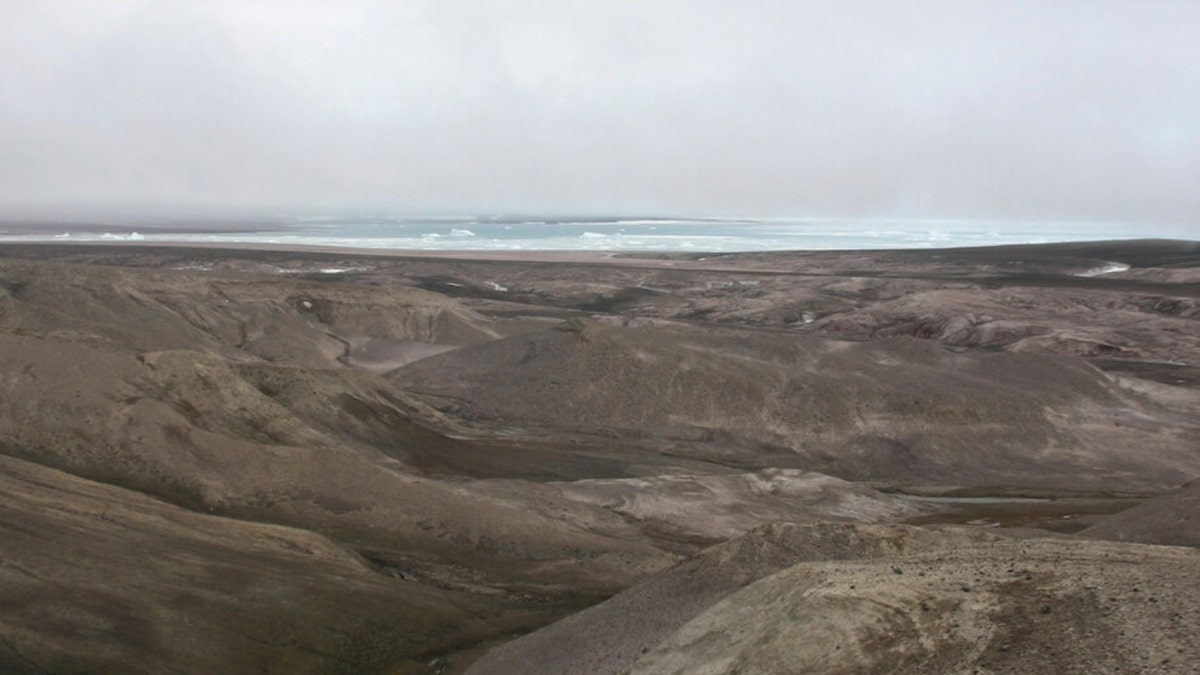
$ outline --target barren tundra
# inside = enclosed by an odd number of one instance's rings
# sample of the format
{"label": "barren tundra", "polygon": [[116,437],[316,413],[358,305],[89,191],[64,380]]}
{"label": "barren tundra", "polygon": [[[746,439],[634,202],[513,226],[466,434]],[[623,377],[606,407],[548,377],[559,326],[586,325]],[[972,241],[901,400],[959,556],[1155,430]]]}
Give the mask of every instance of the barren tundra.
{"label": "barren tundra", "polygon": [[343,251],[198,249],[142,246],[5,245],[0,252],[0,668],[5,672],[687,673],[702,672],[1193,672],[1200,662],[1200,511],[1200,243],[1144,241],[928,251],[592,256],[420,256]]}

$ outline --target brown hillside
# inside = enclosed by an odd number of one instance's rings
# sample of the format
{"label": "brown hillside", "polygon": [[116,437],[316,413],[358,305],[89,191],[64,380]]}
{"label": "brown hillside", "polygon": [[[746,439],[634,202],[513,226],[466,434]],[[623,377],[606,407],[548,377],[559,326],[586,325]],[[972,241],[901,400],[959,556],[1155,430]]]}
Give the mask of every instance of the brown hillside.
{"label": "brown hillside", "polygon": [[1200,476],[1197,245],[1175,241],[933,251],[616,256],[514,253],[494,256],[162,247],[0,244],[0,672],[459,673],[491,648],[474,672],[1185,672],[1197,661],[1196,552],[1088,537],[1193,544],[1196,486],[1163,494]]}
{"label": "brown hillside", "polygon": [[491,652],[474,666],[471,673],[712,673],[851,673],[1008,672],[1012,673],[1185,672],[1200,659],[1194,628],[1200,624],[1200,598],[1190,591],[1200,580],[1200,556],[1193,550],[1116,543],[1049,540],[1016,541],[992,538],[979,531],[935,531],[897,527],[822,526],[797,528],[785,525],[768,528],[722,545],[638,585],[604,603]]}
{"label": "brown hillside", "polygon": [[754,466],[797,466],[856,480],[1144,489],[1177,482],[1200,471],[1196,420],[1161,409],[1127,391],[1083,361],[1033,354],[961,353],[910,338],[858,343],[776,333],[670,325],[615,326],[577,321],[566,327],[482,344],[426,359],[389,374],[389,380],[465,420],[526,429],[526,433],[590,433],[639,440],[683,454]]}
{"label": "brown hillside", "polygon": [[1097,524],[1082,531],[1079,536],[1091,538],[1165,545],[1200,547],[1200,480],[1196,480],[1166,495],[1151,499],[1139,505],[1106,518]]}
{"label": "brown hillside", "polygon": [[412,581],[398,582],[325,538],[305,531],[196,514],[133,492],[89,481],[0,455],[0,529],[4,530],[0,582],[0,668],[4,673],[87,672],[125,673],[302,672],[370,673],[406,664],[412,669],[434,654],[495,630],[486,626],[488,620],[516,627],[541,619],[537,612],[472,594],[441,589]]}

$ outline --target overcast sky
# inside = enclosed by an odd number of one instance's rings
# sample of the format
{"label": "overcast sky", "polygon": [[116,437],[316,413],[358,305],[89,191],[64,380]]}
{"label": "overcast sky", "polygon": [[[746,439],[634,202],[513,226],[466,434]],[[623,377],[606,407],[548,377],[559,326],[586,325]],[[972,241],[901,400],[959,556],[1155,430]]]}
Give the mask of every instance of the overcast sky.
{"label": "overcast sky", "polygon": [[903,2],[502,0],[276,1],[0,0],[0,211],[60,204],[307,211],[352,208],[455,212],[484,211],[1028,218],[1200,223],[1200,2],[1077,0]]}

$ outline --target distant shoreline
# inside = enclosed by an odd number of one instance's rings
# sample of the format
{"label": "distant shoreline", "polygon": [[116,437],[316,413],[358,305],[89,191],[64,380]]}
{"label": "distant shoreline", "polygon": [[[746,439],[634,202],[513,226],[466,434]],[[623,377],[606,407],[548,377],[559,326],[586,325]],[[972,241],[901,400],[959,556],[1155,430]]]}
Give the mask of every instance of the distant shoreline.
{"label": "distant shoreline", "polygon": [[[1178,246],[1200,246],[1200,239],[1156,238],[1101,238],[1086,240],[935,247],[746,250],[738,251],[599,249],[470,249],[386,248],[293,243],[206,241],[171,241],[130,239],[90,240],[63,239],[12,240],[2,239],[7,234],[0,228],[0,249],[11,246],[34,247],[69,247],[132,248],[297,253],[414,258],[517,261],[550,261],[567,262],[579,260],[598,261],[621,259],[684,261],[707,257],[799,255],[807,256],[868,254],[941,255],[957,252],[1051,248],[1062,252],[1076,247],[1085,253],[1098,246],[1119,246],[1142,247],[1151,241],[1157,245]],[[253,233],[251,230],[229,230],[238,233]]]}
{"label": "distant shoreline", "polygon": [[[66,239],[57,241],[0,241],[0,250],[9,246],[36,247],[66,247],[129,248],[260,252],[285,254],[308,253],[370,257],[456,260],[490,260],[512,262],[593,262],[609,260],[620,257],[637,258],[640,252],[628,251],[472,250],[434,249],[403,249],[329,246],[321,245],[228,242],[178,242],[123,240],[101,241],[74,241]],[[647,252],[654,255],[660,252]]]}
{"label": "distant shoreline", "polygon": [[255,249],[266,247],[298,247],[308,250],[397,252],[475,257],[484,254],[506,260],[527,259],[531,251],[556,255],[584,253],[586,258],[616,254],[724,254],[776,252],[927,250],[1125,240],[1147,238],[1194,240],[1196,234],[1184,228],[1095,223],[910,220],[793,219],[726,221],[704,219],[646,220],[454,220],[434,218],[324,222],[271,220],[220,221],[199,219],[156,222],[124,221],[119,224],[83,220],[52,223],[14,220],[0,221],[0,243],[120,243]]}
{"label": "distant shoreline", "polygon": [[14,219],[0,221],[0,236],[45,236],[49,232],[54,236],[65,234],[85,234],[90,235],[119,234],[126,235],[135,233],[195,235],[200,234],[249,234],[289,231],[295,229],[287,223],[253,220],[243,222],[217,221],[207,222],[199,220],[186,224],[165,226],[157,224],[121,223],[107,223],[65,220],[61,221],[41,221]]}

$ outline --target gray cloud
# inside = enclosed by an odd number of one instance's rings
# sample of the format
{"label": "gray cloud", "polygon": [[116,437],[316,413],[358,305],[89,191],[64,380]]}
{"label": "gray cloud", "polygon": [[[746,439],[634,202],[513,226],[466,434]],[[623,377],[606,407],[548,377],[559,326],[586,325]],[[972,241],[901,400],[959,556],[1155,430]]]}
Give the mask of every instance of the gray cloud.
{"label": "gray cloud", "polygon": [[0,17],[0,207],[76,204],[301,210],[358,207],[423,210],[649,211],[698,214],[1057,218],[1200,223],[1200,5],[1194,2],[750,2],[435,2],[153,2],[149,1],[4,3]]}

